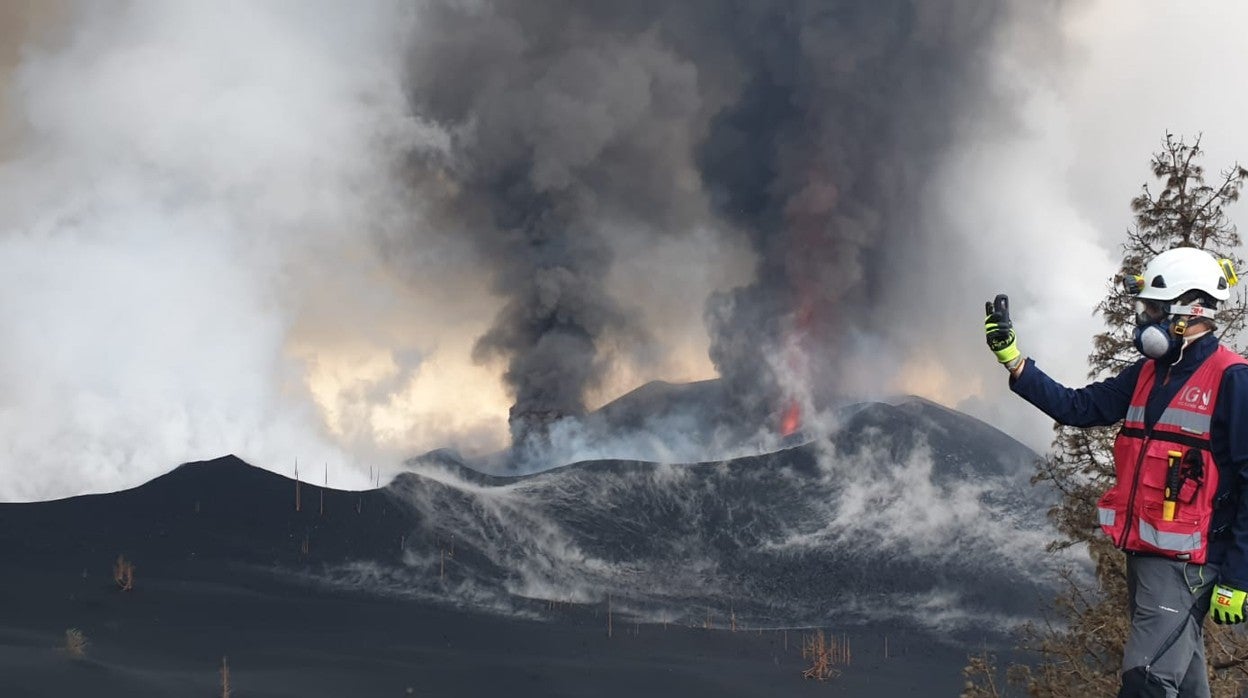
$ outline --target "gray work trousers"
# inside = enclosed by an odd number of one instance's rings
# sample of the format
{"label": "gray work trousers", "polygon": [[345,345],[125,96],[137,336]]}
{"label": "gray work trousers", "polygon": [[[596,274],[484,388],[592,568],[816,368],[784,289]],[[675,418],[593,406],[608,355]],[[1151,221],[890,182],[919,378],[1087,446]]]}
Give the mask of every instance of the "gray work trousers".
{"label": "gray work trousers", "polygon": [[1217,567],[1211,564],[1199,565],[1152,556],[1127,554],[1126,566],[1131,626],[1122,661],[1123,688],[1118,696],[1164,696],[1168,698],[1209,698],[1210,690],[1205,662],[1203,621],[1209,606],[1212,589],[1217,580]]}

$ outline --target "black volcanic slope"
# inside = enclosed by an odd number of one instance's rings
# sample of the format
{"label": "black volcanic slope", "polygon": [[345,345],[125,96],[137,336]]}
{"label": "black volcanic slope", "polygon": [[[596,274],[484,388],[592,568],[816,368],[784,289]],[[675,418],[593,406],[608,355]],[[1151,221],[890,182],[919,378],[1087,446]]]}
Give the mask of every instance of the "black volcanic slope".
{"label": "black volcanic slope", "polygon": [[[1043,542],[1034,529],[1046,498],[1025,485],[1033,454],[986,425],[930,403],[912,400],[898,405],[862,404],[830,441],[717,464],[671,465],[616,461],[582,463],[522,478],[491,477],[432,458],[382,490],[354,493],[300,485],[301,510],[295,511],[295,482],[230,457],[183,466],[134,490],[41,503],[0,505],[0,548],[9,564],[0,580],[0,696],[151,696],[220,695],[218,669],[227,654],[235,696],[632,696],[637,694],[746,696],[826,693],[828,687],[801,679],[800,639],[815,626],[853,646],[853,662],[834,683],[847,695],[956,695],[968,642],[1003,644],[995,618],[1028,616],[1048,593],[1015,553]],[[58,651],[67,628],[80,628],[92,641],[83,659]],[[110,575],[118,554],[135,564],[135,589],[120,592]]]}
{"label": "black volcanic slope", "polygon": [[[1030,615],[1047,592],[1041,582],[1053,561],[1041,553],[1049,534],[1044,513],[1053,496],[1028,484],[1036,454],[992,427],[924,400],[910,399],[896,405],[872,403],[855,406],[845,414],[842,427],[828,442],[810,443],[779,452],[718,463],[666,466],[634,461],[590,461],[519,478],[484,477],[444,457],[427,460],[392,484],[394,492],[424,514],[431,535],[460,544],[455,574],[477,596],[503,606],[510,596],[599,600],[611,594],[643,618],[689,620],[703,609],[731,609],[760,625],[810,625],[851,619],[882,620],[875,607],[890,607],[899,596],[914,595],[930,609],[929,626],[939,631],[984,631],[975,615],[1012,618]],[[402,586],[436,595],[419,577],[400,577]]]}

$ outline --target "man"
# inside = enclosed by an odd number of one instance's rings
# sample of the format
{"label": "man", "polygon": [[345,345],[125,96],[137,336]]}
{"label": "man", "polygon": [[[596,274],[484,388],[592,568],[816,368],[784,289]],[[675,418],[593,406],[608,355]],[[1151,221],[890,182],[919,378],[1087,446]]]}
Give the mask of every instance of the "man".
{"label": "man", "polygon": [[1098,521],[1117,547],[1125,551],[1131,628],[1124,650],[1120,696],[1209,697],[1201,621],[1206,611],[1218,623],[1242,623],[1248,582],[1248,496],[1242,496],[1248,481],[1248,362],[1220,345],[1214,333],[1217,302],[1229,299],[1229,286],[1238,281],[1230,264],[1196,248],[1182,247],[1161,253],[1148,263],[1142,276],[1124,279],[1136,301],[1135,347],[1145,356],[1112,378],[1074,390],[1057,383],[1018,351],[1005,295],[986,305],[985,329],[989,346],[1009,372],[1011,389],[1061,424],[1084,427],[1122,423],[1114,448],[1116,482],[1097,503]]}

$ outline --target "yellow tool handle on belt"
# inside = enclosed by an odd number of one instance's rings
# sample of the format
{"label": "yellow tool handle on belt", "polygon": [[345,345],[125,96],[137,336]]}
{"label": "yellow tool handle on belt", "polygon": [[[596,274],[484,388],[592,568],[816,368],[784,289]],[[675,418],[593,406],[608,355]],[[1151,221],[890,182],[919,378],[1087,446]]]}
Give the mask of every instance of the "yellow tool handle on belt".
{"label": "yellow tool handle on belt", "polygon": [[1178,494],[1181,487],[1181,467],[1182,453],[1178,451],[1168,451],[1168,462],[1163,503],[1163,520],[1168,521],[1174,520]]}

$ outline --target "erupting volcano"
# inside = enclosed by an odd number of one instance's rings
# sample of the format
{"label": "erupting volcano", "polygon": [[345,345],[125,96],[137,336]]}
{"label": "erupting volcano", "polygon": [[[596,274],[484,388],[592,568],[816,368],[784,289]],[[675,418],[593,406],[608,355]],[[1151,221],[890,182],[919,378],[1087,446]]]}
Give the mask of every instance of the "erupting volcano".
{"label": "erupting volcano", "polygon": [[1045,514],[1055,493],[1028,485],[1037,455],[990,425],[917,397],[895,394],[881,374],[909,360],[891,314],[918,285],[896,257],[949,248],[954,220],[928,225],[929,188],[972,114],[977,126],[996,104],[984,55],[1038,24],[1004,24],[1024,0],[423,0],[417,3],[178,2],[0,4],[0,35],[24,31],[9,13],[44,13],[57,30],[0,53],[0,173],[7,176],[0,234],[6,361],[0,361],[0,440],[12,463],[0,485],[11,498],[82,497],[0,504],[1,598],[14,600],[0,617],[0,691],[6,695],[395,695],[632,697],[814,695],[827,689],[803,678],[803,634],[854,639],[836,690],[879,696],[956,693],[968,649],[1001,651],[1015,622],[1035,619],[1054,589]]}
{"label": "erupting volcano", "polygon": [[[878,265],[890,246],[905,243],[921,185],[950,136],[957,101],[981,89],[976,53],[991,36],[997,17],[988,0],[967,3],[696,0],[688,3],[559,3],[555,5],[433,3],[424,14],[408,80],[413,111],[453,134],[446,153],[413,157],[410,179],[430,201],[438,225],[470,241],[477,258],[488,267],[503,308],[474,349],[479,361],[504,360],[504,378],[515,400],[509,416],[514,450],[547,441],[554,424],[584,417],[586,394],[598,388],[614,363],[665,351],[645,329],[644,312],[616,293],[613,277],[621,255],[703,230],[716,230],[725,244],[745,244],[755,260],[752,281],[711,294],[705,312],[710,358],[723,381],[741,430],[765,424],[791,434],[801,423],[801,404],[819,407],[856,398],[842,390],[847,333],[838,325],[845,308],[869,308],[881,290],[866,269]],[[808,358],[799,376],[784,376],[791,344]]]}

